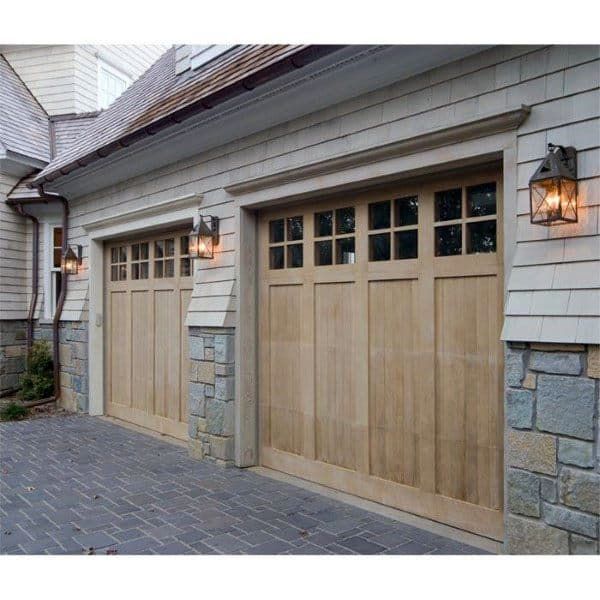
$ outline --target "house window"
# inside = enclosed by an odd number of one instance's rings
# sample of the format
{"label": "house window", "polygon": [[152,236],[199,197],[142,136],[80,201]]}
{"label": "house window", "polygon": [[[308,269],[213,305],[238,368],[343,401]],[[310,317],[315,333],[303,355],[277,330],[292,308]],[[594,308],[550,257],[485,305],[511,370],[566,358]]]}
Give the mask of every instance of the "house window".
{"label": "house window", "polygon": [[62,255],[62,228],[51,225],[48,228],[48,237],[49,241],[47,249],[47,259],[49,278],[47,280],[47,285],[45,307],[45,317],[50,319],[54,316],[62,285],[61,261]]}
{"label": "house window", "polygon": [[124,92],[131,82],[131,79],[126,75],[100,59],[98,59],[98,109],[106,109],[114,100]]}

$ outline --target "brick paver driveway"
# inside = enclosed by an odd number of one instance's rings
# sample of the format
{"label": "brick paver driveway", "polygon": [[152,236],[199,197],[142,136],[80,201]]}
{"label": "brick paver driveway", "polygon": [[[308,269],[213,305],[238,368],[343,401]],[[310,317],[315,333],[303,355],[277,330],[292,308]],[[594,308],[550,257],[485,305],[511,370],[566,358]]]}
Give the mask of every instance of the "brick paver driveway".
{"label": "brick paver driveway", "polygon": [[366,554],[483,553],[471,547],[246,470],[226,469],[188,458],[186,450],[176,445],[116,425],[103,419],[86,416],[53,417],[0,425],[1,469],[0,506],[1,528],[0,551],[5,554],[78,554],[82,553],[111,554],[276,554],[345,553]]}

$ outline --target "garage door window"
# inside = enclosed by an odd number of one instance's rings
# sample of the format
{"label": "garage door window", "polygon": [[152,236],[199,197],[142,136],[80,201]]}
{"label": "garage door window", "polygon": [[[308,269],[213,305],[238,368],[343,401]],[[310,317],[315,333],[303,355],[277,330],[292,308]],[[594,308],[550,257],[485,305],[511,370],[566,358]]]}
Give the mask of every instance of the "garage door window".
{"label": "garage door window", "polygon": [[[376,202],[369,204],[369,261],[389,261],[393,258],[397,260],[418,258],[418,196],[397,198],[393,201]],[[394,216],[392,224],[392,205]],[[377,233],[370,233],[377,230]]]}
{"label": "garage door window", "polygon": [[355,221],[355,207],[345,207],[336,210],[322,211],[314,214],[315,224],[315,238],[329,238],[315,241],[315,266],[331,266],[335,258],[335,264],[354,264],[356,259],[355,246]]}
{"label": "garage door window", "polygon": [[149,243],[142,243],[134,244],[131,246],[132,254],[131,262],[132,278],[133,280],[148,279],[149,271]]}
{"label": "garage door window", "polygon": [[175,263],[174,259],[175,247],[174,238],[170,238],[163,240],[156,240],[154,247],[155,258],[154,263],[154,278],[170,278],[175,276]]}
{"label": "garage door window", "polygon": [[111,281],[123,281],[127,279],[127,246],[119,246],[111,249]]}
{"label": "garage door window", "polygon": [[435,257],[496,252],[496,182],[491,182],[467,187],[444,190],[435,192],[434,200],[435,204],[435,236]]}
{"label": "garage door window", "polygon": [[304,221],[303,216],[293,216],[283,220],[283,218],[270,221],[269,226],[269,261],[270,269],[299,268],[303,267],[303,245],[302,241],[304,236]]}

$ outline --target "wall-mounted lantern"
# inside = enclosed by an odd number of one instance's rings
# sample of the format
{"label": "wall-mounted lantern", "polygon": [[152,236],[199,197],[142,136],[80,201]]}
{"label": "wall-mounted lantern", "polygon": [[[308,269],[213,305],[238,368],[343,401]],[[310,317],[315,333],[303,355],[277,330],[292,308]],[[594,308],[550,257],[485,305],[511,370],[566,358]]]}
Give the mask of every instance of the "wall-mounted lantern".
{"label": "wall-mounted lantern", "polygon": [[61,270],[63,274],[70,275],[77,275],[79,267],[82,263],[82,245],[76,245],[77,252],[76,254],[72,247],[69,247],[66,252],[62,257]]}
{"label": "wall-mounted lantern", "polygon": [[214,256],[214,246],[218,244],[219,234],[219,221],[218,217],[212,216],[204,216],[200,215],[199,220],[192,230],[189,235],[189,251],[191,257],[205,259],[212,259]]}
{"label": "wall-mounted lantern", "polygon": [[549,226],[554,225],[577,222],[577,153],[575,148],[548,144],[548,153],[530,180],[529,184],[530,194],[531,223]]}

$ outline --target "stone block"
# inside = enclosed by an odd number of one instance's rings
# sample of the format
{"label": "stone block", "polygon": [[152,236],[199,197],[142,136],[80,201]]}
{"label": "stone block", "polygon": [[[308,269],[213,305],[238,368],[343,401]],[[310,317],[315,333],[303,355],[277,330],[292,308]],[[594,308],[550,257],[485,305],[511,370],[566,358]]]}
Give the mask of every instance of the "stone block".
{"label": "stone block", "polygon": [[75,392],[82,394],[87,394],[88,390],[88,380],[86,376],[72,376],[72,387]]}
{"label": "stone block", "polygon": [[191,381],[196,382],[214,384],[215,380],[214,363],[205,361],[191,361]]}
{"label": "stone block", "polygon": [[207,398],[213,398],[215,395],[215,387],[214,385],[206,384],[204,387],[204,393]]}
{"label": "stone block", "polygon": [[199,435],[205,428],[205,424],[201,423],[202,419],[196,416],[190,415],[188,418],[188,437],[191,439],[197,439]]}
{"label": "stone block", "polygon": [[59,346],[59,353],[60,361],[62,366],[72,366],[72,349],[70,344],[66,344],[60,343]]}
{"label": "stone block", "polygon": [[233,460],[234,454],[234,441],[233,437],[227,437],[212,435],[208,437],[210,448],[210,455],[211,457],[225,461],[229,461]]}
{"label": "stone block", "polygon": [[587,376],[591,378],[600,379],[600,345],[591,345],[588,347],[587,362]]}
{"label": "stone block", "polygon": [[541,477],[541,497],[548,502],[554,503],[558,500],[557,484],[556,480],[551,478]]}
{"label": "stone block", "polygon": [[506,550],[508,554],[548,554],[557,555],[569,553],[569,537],[568,533],[550,526],[540,521],[509,515],[506,520],[505,537]]}
{"label": "stone block", "polygon": [[547,373],[562,375],[579,375],[582,370],[581,359],[579,354],[575,353],[547,352],[541,352],[535,351],[531,353],[529,365],[530,369]]}
{"label": "stone block", "polygon": [[554,526],[589,537],[596,538],[598,529],[598,520],[596,517],[579,512],[571,509],[556,505],[548,504],[544,504],[543,511],[544,521],[550,525]]}
{"label": "stone block", "polygon": [[190,415],[205,417],[205,408],[204,385],[199,383],[190,383],[189,387],[188,410]]}
{"label": "stone block", "polygon": [[558,457],[560,462],[585,468],[590,468],[594,466],[593,443],[565,438],[560,438],[559,442]]}
{"label": "stone block", "polygon": [[230,402],[225,402],[215,399],[208,399],[206,403],[206,416],[207,424],[206,431],[212,434],[221,435],[233,435],[234,431],[234,405]]}
{"label": "stone block", "polygon": [[223,364],[215,363],[215,372],[216,376],[234,376],[235,372],[235,366],[232,364]]}
{"label": "stone block", "polygon": [[570,553],[574,555],[594,555],[598,554],[598,541],[575,534],[570,534]]}
{"label": "stone block", "polygon": [[559,480],[559,497],[561,503],[593,514],[600,515],[600,474],[565,467],[561,470]]}
{"label": "stone block", "polygon": [[188,453],[190,457],[196,460],[202,460],[204,457],[203,447],[203,443],[199,440],[195,439],[189,439],[187,443]]}
{"label": "stone block", "polygon": [[235,354],[235,339],[233,335],[215,335],[215,361],[222,364],[233,363]]}
{"label": "stone block", "polygon": [[540,517],[540,478],[537,476],[528,472],[513,469],[509,469],[507,479],[508,501],[508,507],[511,512],[528,516]]}
{"label": "stone block", "polygon": [[215,392],[214,394],[215,398],[226,401],[234,399],[234,377],[217,377],[215,383]]}
{"label": "stone block", "polygon": [[188,341],[188,348],[189,358],[193,360],[204,360],[204,341],[202,337],[189,336]]}
{"label": "stone block", "polygon": [[532,390],[535,390],[537,385],[537,378],[536,374],[529,372],[528,371],[523,380],[522,385],[523,389],[524,388]]}
{"label": "stone block", "polygon": [[506,385],[513,387],[519,387],[523,378],[525,369],[524,362],[525,352],[522,350],[516,350],[508,347],[505,354],[505,377]]}
{"label": "stone block", "polygon": [[203,337],[204,343],[204,347],[207,348],[214,348],[214,335],[208,335],[204,334]]}
{"label": "stone block", "polygon": [[567,435],[583,439],[592,440],[594,431],[593,422],[595,384],[593,380],[585,378],[578,378],[550,375],[539,375],[538,379],[537,402],[537,427],[541,430]]}
{"label": "stone block", "polygon": [[506,458],[508,466],[515,467],[544,474],[555,475],[557,467],[556,454],[556,438],[551,435],[529,431],[509,430],[507,437],[507,441],[508,445]]}
{"label": "stone block", "polygon": [[507,389],[506,395],[507,422],[509,426],[521,429],[531,429],[533,422],[533,395],[531,391],[519,389]]}
{"label": "stone block", "polygon": [[215,356],[215,352],[214,348],[205,348],[204,353],[204,360],[213,361],[214,361]]}

